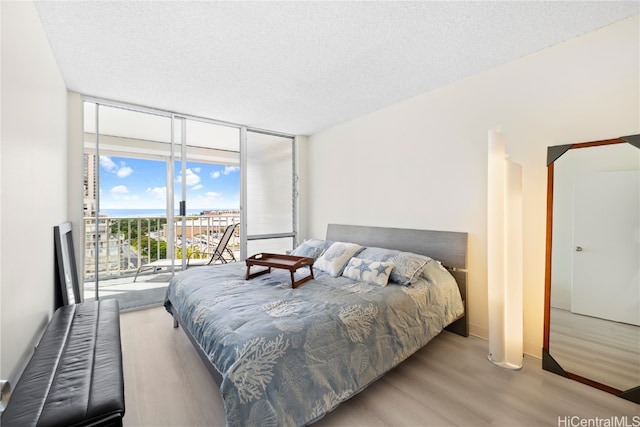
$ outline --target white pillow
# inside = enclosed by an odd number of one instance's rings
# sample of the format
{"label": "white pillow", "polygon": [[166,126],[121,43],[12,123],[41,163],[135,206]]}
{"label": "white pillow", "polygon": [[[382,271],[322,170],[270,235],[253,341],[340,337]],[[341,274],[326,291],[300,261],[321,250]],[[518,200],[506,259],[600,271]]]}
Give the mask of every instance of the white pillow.
{"label": "white pillow", "polygon": [[322,254],[314,263],[314,267],[324,271],[334,277],[339,276],[350,258],[361,251],[364,248],[358,244],[341,242],[335,242],[327,249]]}
{"label": "white pillow", "polygon": [[374,284],[382,287],[386,286],[389,280],[389,276],[394,266],[392,263],[388,262],[375,261],[358,258],[351,258],[348,263],[342,275],[351,279],[363,282]]}

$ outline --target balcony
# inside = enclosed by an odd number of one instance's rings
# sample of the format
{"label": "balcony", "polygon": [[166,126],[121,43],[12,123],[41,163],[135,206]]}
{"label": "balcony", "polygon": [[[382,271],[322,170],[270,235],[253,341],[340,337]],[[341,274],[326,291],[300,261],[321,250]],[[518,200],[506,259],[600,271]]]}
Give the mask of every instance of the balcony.
{"label": "balcony", "polygon": [[[187,257],[193,259],[209,257],[227,226],[239,222],[239,212],[211,215],[189,216],[183,221],[175,220],[173,243],[168,241],[167,217],[130,218],[100,216],[96,227],[96,218],[84,218],[84,246],[83,287],[85,300],[96,299],[96,270],[98,274],[98,294],[100,299],[109,298],[118,298],[122,311],[160,304],[172,274],[166,267],[142,271],[137,275],[139,267],[157,260],[168,259],[181,260],[183,239],[186,243]],[[236,230],[227,246],[234,254],[235,258],[239,259],[239,235]],[[178,260],[175,265],[175,271],[181,271],[182,265]]]}

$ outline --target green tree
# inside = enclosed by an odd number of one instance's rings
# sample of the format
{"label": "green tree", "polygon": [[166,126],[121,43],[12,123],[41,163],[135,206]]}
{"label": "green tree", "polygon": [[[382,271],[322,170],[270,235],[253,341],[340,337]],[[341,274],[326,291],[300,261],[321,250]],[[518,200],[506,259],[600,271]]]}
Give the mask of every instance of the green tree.
{"label": "green tree", "polygon": [[136,248],[141,255],[147,257],[150,262],[154,261],[158,259],[163,259],[167,258],[167,243],[163,241],[159,241],[152,239],[147,236],[142,236],[140,240],[141,240],[142,248]]}
{"label": "green tree", "polygon": [[[115,236],[123,236],[125,240],[128,240],[130,246],[138,251],[144,257],[148,258],[149,262],[165,258],[167,254],[167,246],[166,242],[150,237],[150,233],[154,233],[156,236],[160,235],[167,222],[166,218],[125,218],[121,219],[112,219],[109,225],[111,234]],[[140,247],[137,246],[140,242]]]}

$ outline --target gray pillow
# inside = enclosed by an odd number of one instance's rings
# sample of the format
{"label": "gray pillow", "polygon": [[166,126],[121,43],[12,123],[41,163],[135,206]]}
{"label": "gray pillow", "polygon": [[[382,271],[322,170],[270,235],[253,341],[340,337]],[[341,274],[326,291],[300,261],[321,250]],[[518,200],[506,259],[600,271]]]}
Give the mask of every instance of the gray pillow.
{"label": "gray pillow", "polygon": [[311,239],[305,241],[293,250],[290,255],[313,258],[315,261],[329,245],[323,240]]}
{"label": "gray pillow", "polygon": [[417,280],[425,267],[431,258],[425,256],[407,252],[402,252],[392,257],[388,261],[395,264],[390,276],[390,280],[405,286],[412,284],[416,280]]}
{"label": "gray pillow", "polygon": [[426,264],[431,258],[423,255],[391,249],[375,247],[368,247],[358,254],[358,258],[389,262],[395,264],[390,276],[390,281],[403,285],[409,285],[415,281],[420,275]]}

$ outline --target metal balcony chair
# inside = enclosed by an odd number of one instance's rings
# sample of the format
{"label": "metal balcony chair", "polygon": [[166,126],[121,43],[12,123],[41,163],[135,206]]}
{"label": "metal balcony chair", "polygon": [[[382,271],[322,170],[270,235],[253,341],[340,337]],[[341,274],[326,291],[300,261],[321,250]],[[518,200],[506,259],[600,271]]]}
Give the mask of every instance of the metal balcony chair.
{"label": "metal balcony chair", "polygon": [[[230,224],[225,230],[217,245],[214,249],[209,259],[205,258],[201,259],[190,259],[187,265],[187,267],[195,266],[210,265],[218,261],[222,263],[233,262],[237,261],[232,251],[228,248],[228,244],[231,238],[239,224]],[[228,255],[229,259],[225,258],[225,254]]]}

